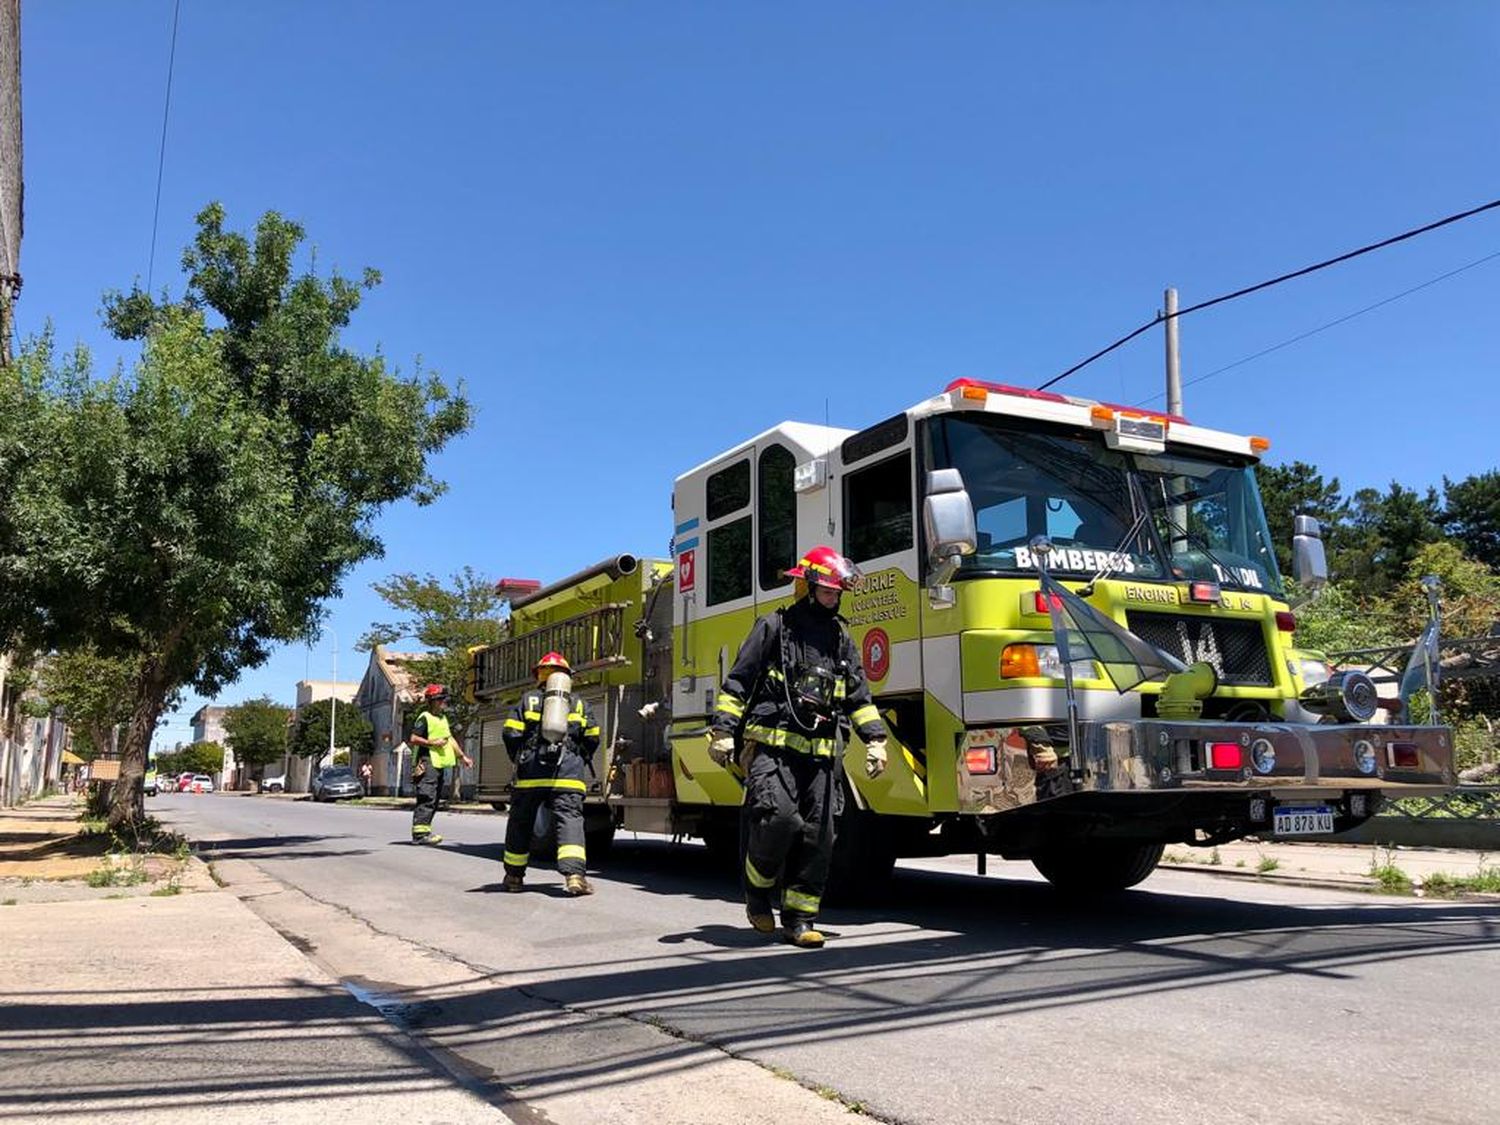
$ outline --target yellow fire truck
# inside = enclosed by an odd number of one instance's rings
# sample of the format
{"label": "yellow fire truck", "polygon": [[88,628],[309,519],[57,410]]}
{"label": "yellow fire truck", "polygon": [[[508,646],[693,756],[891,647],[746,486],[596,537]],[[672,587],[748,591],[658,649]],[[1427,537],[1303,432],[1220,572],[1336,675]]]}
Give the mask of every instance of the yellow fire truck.
{"label": "yellow fire truck", "polygon": [[[737,774],[710,759],[708,723],[722,679],[756,617],[792,600],[786,570],[809,545],[828,542],[858,564],[863,576],[842,607],[891,738],[890,769],[869,780],[858,739],[849,738],[834,881],[877,883],[900,857],[966,853],[1030,858],[1051,882],[1074,889],[1122,889],[1149,875],[1167,843],[1223,843],[1252,833],[1301,838],[1334,835],[1370,817],[1384,798],[1446,789],[1455,782],[1451,731],[1379,715],[1373,684],[1294,647],[1295,622],[1258,495],[1253,466],[1269,443],[1107,403],[962,379],[915,406],[860,432],[788,421],[677,477],[671,561],[621,555],[512,602],[511,639],[475,653],[475,695],[483,705],[479,794],[498,803],[507,800],[511,773],[498,737],[504,710],[527,684],[535,656],[557,648],[575,663],[577,688],[601,715],[605,744],[590,791],[589,828],[596,850],[618,829],[696,837],[732,854],[743,788]],[[1180,673],[1120,688],[1108,655],[1080,645],[1043,589],[1049,579],[1080,597],[1120,634],[1172,659]],[[1317,523],[1299,517],[1294,552],[1301,580],[1315,585],[1326,575]]]}

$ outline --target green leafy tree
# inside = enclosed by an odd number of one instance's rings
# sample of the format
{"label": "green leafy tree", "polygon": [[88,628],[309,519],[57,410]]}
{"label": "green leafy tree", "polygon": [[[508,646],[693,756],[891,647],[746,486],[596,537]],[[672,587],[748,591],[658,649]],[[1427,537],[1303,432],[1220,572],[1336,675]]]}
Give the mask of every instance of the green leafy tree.
{"label": "green leafy tree", "polygon": [[1271,537],[1279,567],[1284,575],[1292,574],[1292,546],[1296,515],[1309,515],[1318,519],[1329,537],[1334,536],[1346,515],[1347,506],[1341,495],[1338,479],[1325,480],[1315,467],[1300,460],[1281,465],[1258,464],[1256,473]]}
{"label": "green leafy tree", "polygon": [[85,350],[60,354],[47,336],[28,344],[13,366],[0,371],[0,474],[6,489],[0,525],[0,647],[40,652],[83,645],[138,661],[109,823],[122,829],[143,817],[140,782],[150,741],[167,701],[184,686],[210,697],[266,658],[276,645],[315,637],[323,606],[353,566],[382,553],[374,519],[386,506],[405,499],[427,503],[441,491],[427,460],[469,425],[469,404],[433,376],[397,377],[380,357],[352,352],[338,339],[377,275],[368,271],[360,282],[295,270],[303,229],[273,212],[262,217],[251,237],[225,230],[223,209],[214,204],[198,215],[198,233],[182,260],[189,279],[180,301],[158,300],[138,289],[106,299],[107,322],[118,337],[143,345],[135,369],[99,379]]}
{"label": "green leafy tree", "polygon": [[1414,640],[1428,621],[1428,601],[1419,582],[1424,575],[1435,575],[1439,578],[1443,636],[1449,637],[1480,637],[1489,635],[1500,618],[1500,576],[1483,563],[1471,558],[1453,540],[1426,544],[1417,550],[1408,565],[1407,572],[1388,600],[1390,615],[1397,635]]}
{"label": "green leafy tree", "polygon": [[[330,701],[321,699],[301,709],[292,730],[289,746],[291,753],[315,759],[328,752],[330,741],[329,723]],[[347,747],[356,754],[368,755],[373,747],[373,728],[361,711],[351,703],[338,701],[335,713],[334,738],[337,746]]]}
{"label": "green leafy tree", "polygon": [[1442,513],[1436,490],[1429,488],[1424,494],[1393,481],[1388,490],[1360,489],[1352,498],[1350,518],[1336,536],[1339,558],[1348,561],[1344,575],[1358,581],[1370,596],[1388,595],[1406,576],[1411,562],[1424,545],[1438,541],[1444,536],[1440,522]]}
{"label": "green leafy tree", "polygon": [[1401,640],[1388,616],[1373,612],[1369,603],[1353,582],[1329,583],[1316,597],[1298,603],[1296,610],[1297,628],[1295,637],[1298,648],[1326,653],[1345,652],[1395,643]]}
{"label": "green leafy tree", "polygon": [[87,761],[111,748],[113,731],[129,721],[132,707],[132,687],[139,673],[138,661],[130,657],[106,656],[90,646],[54,653],[43,661],[38,670],[38,687],[50,705],[60,708],[74,732],[74,751]]}
{"label": "green leafy tree", "polygon": [[213,774],[222,770],[224,762],[224,747],[217,742],[205,741],[189,744],[176,751],[156,755],[155,764],[159,774],[174,777],[182,773],[195,773]]}
{"label": "green leafy tree", "polygon": [[238,764],[253,771],[282,758],[287,749],[291,710],[264,697],[248,700],[227,710],[224,717],[224,727],[229,746]]}
{"label": "green leafy tree", "polygon": [[433,653],[411,669],[421,678],[446,684],[450,691],[449,716],[457,730],[465,729],[474,709],[463,700],[471,674],[470,648],[498,643],[507,633],[503,610],[505,602],[494,581],[465,566],[446,585],[433,575],[397,574],[371,587],[400,617],[394,622],[374,624],[358,643],[361,650],[411,637]]}
{"label": "green leafy tree", "polygon": [[1456,482],[1444,477],[1445,501],[1442,522],[1446,532],[1462,544],[1467,554],[1492,569],[1500,570],[1500,470],[1492,470],[1486,473],[1473,475]]}

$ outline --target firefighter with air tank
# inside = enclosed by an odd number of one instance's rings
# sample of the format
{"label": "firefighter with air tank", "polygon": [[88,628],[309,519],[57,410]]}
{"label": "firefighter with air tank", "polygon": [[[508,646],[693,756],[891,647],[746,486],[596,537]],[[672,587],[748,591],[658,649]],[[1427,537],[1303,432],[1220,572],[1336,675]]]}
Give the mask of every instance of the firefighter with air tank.
{"label": "firefighter with air tank", "polygon": [[473,766],[473,761],[459,746],[452,734],[446,713],[449,696],[446,688],[439,684],[428,684],[423,691],[424,709],[416,719],[407,742],[414,750],[412,774],[416,797],[411,830],[413,843],[438,844],[443,838],[432,830],[432,824],[442,796],[447,791],[457,759],[461,758],[466,766]]}
{"label": "firefighter with air tank", "polygon": [[871,698],[859,656],[839,611],[842,592],[852,588],[859,574],[852,564],[829,546],[810,549],[786,574],[796,580],[794,604],[758,619],[721,688],[712,722],[711,756],[723,766],[735,755],[745,779],[743,880],[748,921],[759,933],[775,932],[774,893],[779,886],[783,939],[800,948],[821,948],[825,937],[815,928],[834,846],[834,819],[844,796],[835,762],[839,722],[845,717],[866,745],[866,772],[873,778],[883,772],[887,765],[886,729]]}
{"label": "firefighter with air tank", "polygon": [[550,651],[534,666],[537,688],[524,694],[503,724],[503,742],[516,768],[504,848],[504,891],[522,892],[537,812],[542,807],[549,808],[556,826],[558,871],[564,875],[566,893],[572,897],[594,893],[586,875],[584,804],[587,788],[586,773],[593,773],[592,759],[600,744],[600,728],[589,707],[572,692],[571,667],[562,654]]}

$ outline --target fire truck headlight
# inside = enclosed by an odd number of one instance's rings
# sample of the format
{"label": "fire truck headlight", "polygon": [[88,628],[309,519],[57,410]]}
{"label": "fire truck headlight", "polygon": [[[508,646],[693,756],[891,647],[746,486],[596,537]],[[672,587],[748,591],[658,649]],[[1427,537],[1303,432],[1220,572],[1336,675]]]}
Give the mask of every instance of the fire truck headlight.
{"label": "fire truck headlight", "polygon": [[1329,664],[1321,660],[1310,658],[1303,658],[1300,663],[1300,672],[1305,686],[1309,687],[1318,685],[1327,681],[1332,673]]}
{"label": "fire truck headlight", "polygon": [[[1058,647],[1054,645],[1039,645],[1036,649],[1039,674],[1049,678],[1060,680],[1065,679],[1062,659]],[[1091,660],[1073,660],[1072,665],[1072,675],[1077,680],[1098,678],[1098,674],[1095,662]]]}

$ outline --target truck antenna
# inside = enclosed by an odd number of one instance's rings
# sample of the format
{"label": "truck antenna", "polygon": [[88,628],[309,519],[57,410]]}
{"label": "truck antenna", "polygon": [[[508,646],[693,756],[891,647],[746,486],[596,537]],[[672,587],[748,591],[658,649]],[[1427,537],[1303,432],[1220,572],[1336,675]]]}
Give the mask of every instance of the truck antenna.
{"label": "truck antenna", "polygon": [[[831,484],[831,471],[826,467],[832,458],[825,453],[825,473],[829,479],[825,487],[828,499],[827,533],[831,540],[835,533],[835,525],[833,511],[833,494]],[[830,415],[830,399],[825,395],[825,429],[831,428]]]}

